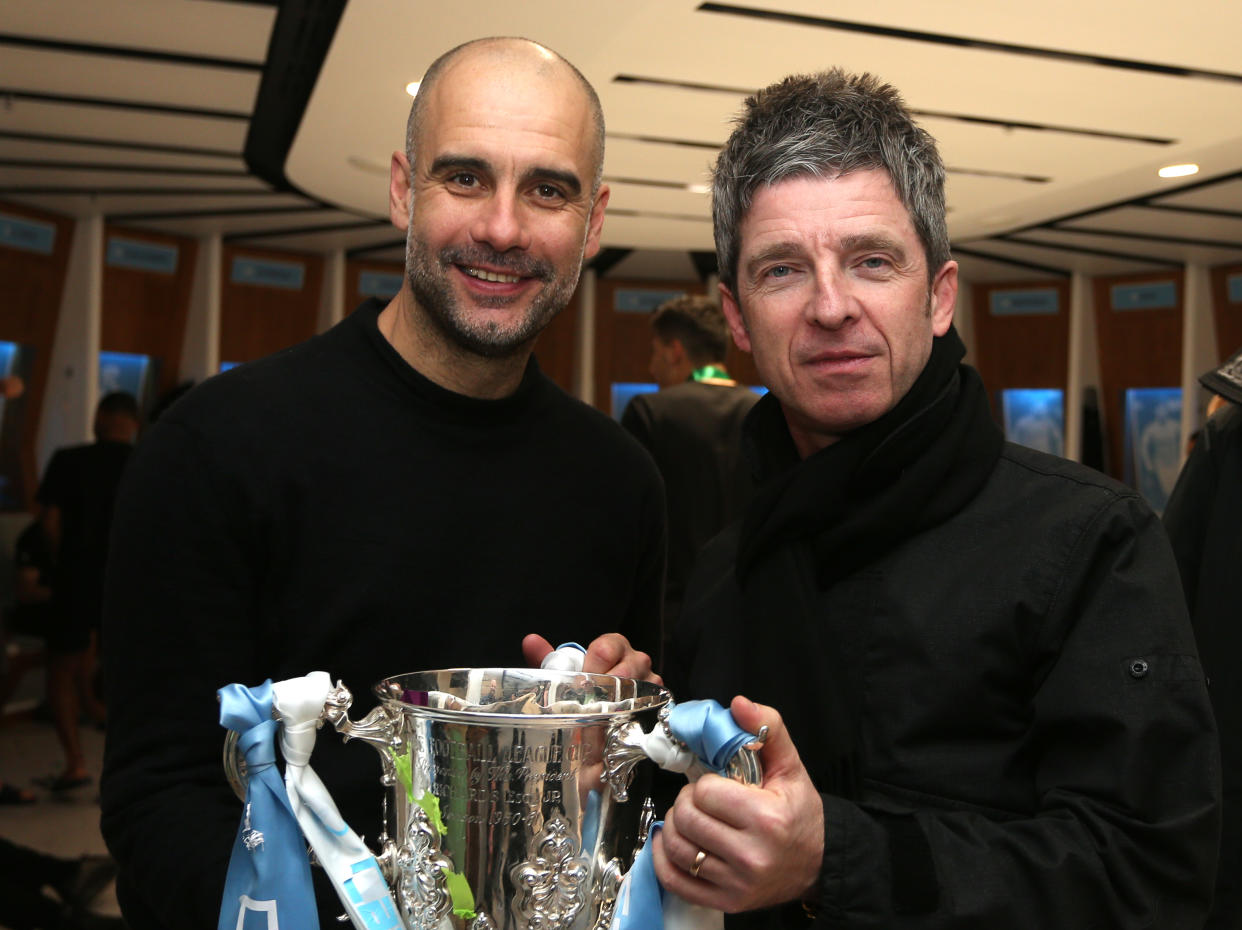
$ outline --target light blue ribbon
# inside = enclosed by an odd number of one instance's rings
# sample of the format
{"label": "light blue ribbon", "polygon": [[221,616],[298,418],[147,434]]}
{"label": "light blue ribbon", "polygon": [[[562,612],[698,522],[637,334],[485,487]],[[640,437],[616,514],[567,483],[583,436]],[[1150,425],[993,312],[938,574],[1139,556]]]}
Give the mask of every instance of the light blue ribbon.
{"label": "light blue ribbon", "polygon": [[[730,711],[714,700],[698,700],[673,705],[668,716],[669,728],[675,737],[687,745],[703,763],[719,774],[724,774],[730,761],[741,748],[756,741],[756,737],[741,728],[734,719]],[[647,841],[640,850],[626,879],[618,901],[611,930],[661,930],[665,925],[665,892],[656,875],[651,849],[654,838],[663,823],[657,822],[652,825]]]}
{"label": "light blue ribbon", "polygon": [[729,763],[741,748],[756,741],[756,737],[742,729],[735,721],[730,711],[714,700],[698,700],[672,705],[668,719],[668,725],[674,736],[683,742],[706,765],[719,774],[724,774]]}
{"label": "light blue ribbon", "polygon": [[239,749],[246,761],[246,796],[242,819],[231,853],[217,930],[269,930],[276,927],[318,930],[318,919],[305,842],[289,802],[283,781],[275,765],[275,742],[278,724],[272,717],[273,696],[271,679],[253,690],[234,683],[219,690],[221,725],[239,734]]}
{"label": "light blue ribbon", "polygon": [[663,821],[656,821],[651,825],[647,841],[640,848],[623,886],[615,910],[611,930],[659,930],[664,926],[663,907],[665,892],[656,875],[653,858],[652,847],[655,836],[663,826]]}

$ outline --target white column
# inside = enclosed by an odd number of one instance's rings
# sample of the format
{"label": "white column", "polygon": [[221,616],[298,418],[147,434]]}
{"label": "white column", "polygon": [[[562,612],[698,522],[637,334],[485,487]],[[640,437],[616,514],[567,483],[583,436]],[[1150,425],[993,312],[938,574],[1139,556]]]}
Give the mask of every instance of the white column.
{"label": "white column", "polygon": [[1086,275],[1076,271],[1071,277],[1069,316],[1069,338],[1066,393],[1065,440],[1065,453],[1067,458],[1080,462],[1082,455],[1082,407],[1086,390],[1092,387],[1099,388],[1099,366],[1092,280]]}
{"label": "white column", "polygon": [[574,366],[575,376],[574,393],[579,399],[588,404],[593,404],[595,400],[595,365],[596,301],[597,275],[591,267],[582,272],[578,286],[579,304],[579,321],[574,356]]}
{"label": "white column", "polygon": [[321,292],[317,331],[322,332],[329,329],[344,318],[346,298],[346,257],[343,249],[337,249],[325,256],[323,280]]}
{"label": "white column", "polygon": [[222,240],[219,234],[199,238],[190,302],[182,348],[181,363],[178,380],[192,380],[197,383],[218,372],[220,363],[219,354],[221,305],[222,299]]}
{"label": "white column", "polygon": [[52,453],[61,446],[81,443],[91,440],[94,409],[98,400],[98,384],[104,249],[104,220],[101,214],[81,218],[76,222],[68,260],[64,291],[51,353],[49,375],[36,448],[37,466],[41,475]]}
{"label": "white column", "polygon": [[1206,266],[1195,263],[1186,264],[1184,272],[1181,377],[1182,398],[1181,445],[1183,452],[1187,451],[1190,437],[1203,423],[1205,409],[1204,394],[1198,383],[1198,376],[1218,364],[1216,335],[1212,308],[1209,270]]}

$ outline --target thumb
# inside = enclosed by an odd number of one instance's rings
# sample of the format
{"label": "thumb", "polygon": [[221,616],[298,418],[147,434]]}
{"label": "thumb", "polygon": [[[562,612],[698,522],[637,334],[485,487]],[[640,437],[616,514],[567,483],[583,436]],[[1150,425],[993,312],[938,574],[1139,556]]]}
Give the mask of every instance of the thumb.
{"label": "thumb", "polygon": [[543,660],[553,649],[552,645],[542,636],[533,633],[525,636],[522,642],[523,657],[530,668],[539,668]]}
{"label": "thumb", "polygon": [[802,776],[805,770],[798,753],[780,715],[774,708],[756,703],[739,694],[731,702],[730,710],[737,724],[749,732],[757,734],[764,725],[768,727],[767,737],[759,754],[764,770],[764,787],[773,787],[773,782],[796,775]]}

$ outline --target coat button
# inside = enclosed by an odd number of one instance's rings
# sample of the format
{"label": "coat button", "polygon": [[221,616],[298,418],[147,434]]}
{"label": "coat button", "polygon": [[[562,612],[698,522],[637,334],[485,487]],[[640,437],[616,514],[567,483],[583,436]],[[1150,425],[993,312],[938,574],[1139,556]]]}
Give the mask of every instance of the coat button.
{"label": "coat button", "polygon": [[1129,664],[1128,670],[1132,677],[1136,679],[1143,678],[1149,672],[1149,665],[1147,661],[1143,659],[1133,659]]}

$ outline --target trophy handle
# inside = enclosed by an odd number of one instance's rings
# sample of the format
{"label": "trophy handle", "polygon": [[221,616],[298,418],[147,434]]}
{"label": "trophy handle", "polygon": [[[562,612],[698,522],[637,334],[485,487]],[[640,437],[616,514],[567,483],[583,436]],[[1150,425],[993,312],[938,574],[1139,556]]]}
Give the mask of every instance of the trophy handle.
{"label": "trophy handle", "polygon": [[[604,755],[604,777],[618,802],[627,802],[629,788],[633,778],[634,768],[640,761],[649,758],[647,747],[648,735],[636,720],[614,722],[609,726]],[[758,752],[767,739],[768,728],[763,726],[753,742],[739,750],[727,764],[725,775],[745,784],[762,785],[763,771]],[[657,727],[662,729],[664,739],[673,746],[688,751],[686,746],[672,734],[667,722],[669,705],[661,709]],[[697,760],[684,771],[688,779],[692,780],[711,770]]]}
{"label": "trophy handle", "polygon": [[383,771],[380,782],[388,787],[396,783],[396,774],[393,758],[402,749],[403,741],[398,731],[397,723],[382,704],[356,722],[348,718],[348,711],[352,705],[352,694],[340,679],[336,686],[329,692],[324,706],[323,719],[330,723],[346,742],[355,739],[371,744],[380,755]]}
{"label": "trophy handle", "polygon": [[[380,755],[383,771],[381,782],[386,786],[394,784],[397,779],[392,754],[400,749],[403,741],[391,716],[381,704],[356,723],[346,714],[352,705],[352,694],[339,679],[336,687],[330,691],[326,700],[322,718],[332,724],[345,742],[355,738],[372,744]],[[227,781],[239,799],[244,801],[246,794],[247,766],[245,758],[238,749],[240,734],[230,729],[226,734],[223,750],[223,767]]]}

